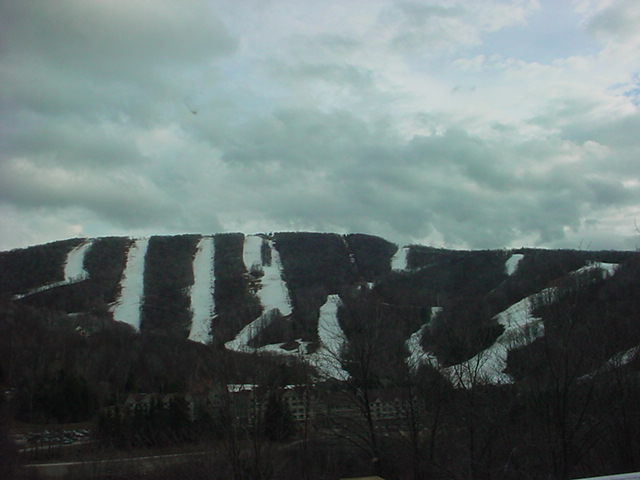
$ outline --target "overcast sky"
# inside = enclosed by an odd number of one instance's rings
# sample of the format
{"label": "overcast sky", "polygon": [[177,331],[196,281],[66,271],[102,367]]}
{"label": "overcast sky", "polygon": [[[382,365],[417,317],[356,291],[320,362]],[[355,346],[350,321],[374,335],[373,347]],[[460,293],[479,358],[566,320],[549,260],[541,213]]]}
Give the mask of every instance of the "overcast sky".
{"label": "overcast sky", "polygon": [[400,243],[417,243],[456,248],[549,247],[634,249],[640,246],[640,2],[636,0],[138,0],[0,0],[0,250],[78,236],[131,235],[299,230],[373,233]]}

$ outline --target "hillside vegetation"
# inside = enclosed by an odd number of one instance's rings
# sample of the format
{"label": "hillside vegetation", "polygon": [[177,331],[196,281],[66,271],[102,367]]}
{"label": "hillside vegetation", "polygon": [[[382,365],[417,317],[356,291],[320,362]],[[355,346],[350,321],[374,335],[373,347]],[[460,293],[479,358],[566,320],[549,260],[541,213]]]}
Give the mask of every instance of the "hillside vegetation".
{"label": "hillside vegetation", "polygon": [[[640,469],[640,254],[631,252],[519,249],[515,250],[455,251],[416,245],[396,245],[373,235],[287,232],[250,237],[257,260],[245,265],[246,236],[240,233],[214,234],[213,277],[210,344],[188,340],[193,311],[194,260],[201,235],[151,236],[140,271],[128,274],[142,278],[140,298],[122,298],[123,278],[133,240],[126,238],[75,239],[0,253],[0,385],[12,392],[11,416],[29,422],[101,421],[119,446],[160,445],[198,441],[212,432],[234,452],[259,433],[256,423],[236,424],[249,396],[218,396],[218,407],[204,407],[192,429],[172,422],[158,403],[144,428],[134,428],[134,418],[106,416],[134,394],[196,394],[227,389],[227,385],[253,385],[264,389],[264,405],[270,405],[267,423],[304,443],[315,441],[319,452],[330,444],[351,451],[353,466],[319,457],[293,468],[280,453],[258,459],[271,467],[258,476],[281,479],[307,468],[339,468],[352,474],[377,473],[389,478],[462,478],[476,479],[559,478]],[[291,428],[282,398],[285,385],[312,386],[323,413]],[[113,302],[138,304],[139,323],[120,323],[113,320]],[[246,451],[219,470],[237,478],[253,478],[244,467]],[[290,307],[265,311],[280,300],[290,299]],[[267,446],[282,439],[259,434]],[[195,421],[172,409],[179,422]],[[153,431],[152,422],[164,425],[162,433]],[[266,298],[264,292],[278,292],[278,299]]]}

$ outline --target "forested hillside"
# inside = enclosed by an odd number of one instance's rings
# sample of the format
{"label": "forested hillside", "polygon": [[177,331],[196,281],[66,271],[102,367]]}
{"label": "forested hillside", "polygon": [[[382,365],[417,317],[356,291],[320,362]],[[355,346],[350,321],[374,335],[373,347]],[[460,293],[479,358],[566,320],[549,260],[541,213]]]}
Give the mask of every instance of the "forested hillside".
{"label": "forested hillside", "polygon": [[[558,476],[639,468],[640,424],[638,373],[640,358],[640,256],[634,252],[519,249],[515,250],[455,251],[416,245],[396,245],[376,236],[292,232],[254,235],[237,234],[157,236],[146,239],[115,238],[75,239],[0,253],[0,382],[14,397],[14,418],[31,422],[67,422],[95,418],[99,411],[123,404],[131,394],[193,394],[226,385],[268,385],[272,408],[278,408],[276,390],[288,385],[325,385],[317,400],[326,413],[334,402],[354,405],[354,425],[317,419],[319,431],[346,435],[350,429],[363,429],[357,442],[360,452],[383,460],[372,471],[388,473],[397,444],[382,432],[406,431],[413,454],[404,464],[420,474],[458,468],[458,478],[523,478],[522,471],[555,471]],[[392,398],[394,421],[382,422],[386,398]],[[509,447],[513,443],[531,447],[531,456]]]}

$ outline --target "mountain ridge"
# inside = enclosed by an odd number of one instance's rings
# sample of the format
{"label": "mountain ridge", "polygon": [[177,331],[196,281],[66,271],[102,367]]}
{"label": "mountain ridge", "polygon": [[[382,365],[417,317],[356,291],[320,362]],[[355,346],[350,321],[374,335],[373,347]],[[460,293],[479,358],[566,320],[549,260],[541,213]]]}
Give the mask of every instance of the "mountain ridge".
{"label": "mountain ridge", "polygon": [[[321,331],[328,327],[345,341],[329,342],[344,348],[361,323],[366,324],[374,316],[383,316],[390,341],[409,358],[444,370],[499,349],[505,350],[492,356],[494,372],[486,377],[496,384],[511,380],[508,358],[543,337],[545,320],[533,314],[536,309],[547,308],[560,302],[578,283],[605,285],[623,265],[637,264],[637,252],[553,250],[524,248],[508,250],[450,250],[418,245],[397,245],[373,235],[296,232],[245,235],[241,233],[165,235],[140,238],[119,237],[77,238],[0,253],[0,297],[4,302],[24,304],[78,318],[91,315],[107,322],[119,321],[143,335],[152,333],[213,344],[239,352],[266,352],[283,355],[302,355],[312,359],[316,351],[327,351],[328,336]],[[519,306],[520,321],[510,322],[507,312]],[[517,342],[505,340],[526,331],[531,338]],[[329,301],[335,304],[334,320],[327,319]],[[207,242],[206,256],[202,257],[203,242]],[[625,349],[607,352],[613,355]]]}

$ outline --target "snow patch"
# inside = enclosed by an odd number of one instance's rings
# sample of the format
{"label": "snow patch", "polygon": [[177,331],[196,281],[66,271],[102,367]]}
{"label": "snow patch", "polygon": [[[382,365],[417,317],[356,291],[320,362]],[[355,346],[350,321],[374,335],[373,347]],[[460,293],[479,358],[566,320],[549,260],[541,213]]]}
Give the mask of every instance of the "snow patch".
{"label": "snow patch", "polygon": [[507,275],[511,276],[512,275],[517,271],[518,266],[520,262],[524,257],[524,255],[522,254],[513,254],[505,263],[505,268]]}
{"label": "snow patch", "polygon": [[64,280],[47,284],[29,291],[27,293],[15,295],[13,299],[18,300],[28,296],[62,286],[69,285],[83,281],[89,278],[89,274],[84,267],[84,261],[86,254],[93,245],[94,240],[87,240],[78,245],[70,250],[66,258],[64,268]]}
{"label": "snow patch", "polygon": [[265,345],[255,349],[259,352],[273,353],[275,354],[289,356],[299,356],[307,354],[308,350],[308,346],[312,342],[304,341],[300,338],[295,340],[298,344],[298,348],[291,350],[285,349],[286,342]]}
{"label": "snow patch", "polygon": [[214,241],[214,237],[202,237],[198,243],[193,264],[193,268],[194,282],[190,290],[190,296],[192,316],[192,321],[189,336],[189,340],[207,344],[212,340],[211,321],[215,312],[214,287],[215,286],[214,263],[215,254]]}
{"label": "snow patch", "polygon": [[[531,312],[538,305],[548,305],[556,301],[558,294],[558,288],[550,287],[523,299],[494,317],[497,322],[504,327],[503,333],[498,337],[493,345],[465,362],[443,369],[457,387],[469,388],[475,383],[486,383],[499,384],[512,383],[513,379],[505,372],[508,352],[513,349],[521,347],[530,343],[544,335],[544,324],[542,319],[534,317]],[[618,264],[595,262],[591,263],[571,273],[572,277],[596,270],[601,271],[603,280],[613,275],[618,268]]]}
{"label": "snow patch", "polygon": [[431,353],[424,351],[422,344],[423,337],[431,322],[438,315],[442,312],[442,307],[431,307],[431,313],[429,321],[424,324],[406,340],[405,345],[409,353],[409,355],[406,360],[408,367],[413,371],[417,370],[420,365],[426,363],[437,366],[438,362],[436,357]]}
{"label": "snow patch", "polygon": [[393,256],[391,260],[391,269],[397,271],[406,270],[408,266],[407,263],[407,258],[409,250],[409,246],[404,246],[399,248]]}
{"label": "snow patch", "polygon": [[586,374],[579,378],[579,380],[584,380],[592,378],[597,375],[608,372],[617,368],[623,367],[631,362],[640,355],[640,346],[636,346],[624,351],[618,352],[610,358],[600,367],[590,373]]}
{"label": "snow patch", "polygon": [[[271,241],[255,235],[247,235],[244,241],[243,258],[245,266],[250,275],[263,275],[255,278],[256,293],[263,308],[263,314],[251,322],[240,331],[233,340],[229,341],[224,345],[230,350],[250,352],[257,350],[247,345],[261,330],[269,325],[278,311],[284,316],[291,314],[291,306],[287,287],[282,278],[282,266],[278,251],[274,248]],[[262,246],[264,242],[271,253],[271,261],[269,265],[265,265],[262,261]]]}
{"label": "snow patch", "polygon": [[90,277],[84,266],[84,261],[86,254],[93,244],[93,240],[82,243],[71,250],[68,255],[65,266],[65,280],[70,283],[84,280]]}
{"label": "snow patch", "polygon": [[498,324],[504,326],[504,331],[496,340],[492,346],[484,350],[465,362],[445,368],[445,372],[456,386],[464,388],[470,388],[475,384],[481,383],[504,384],[513,382],[511,376],[505,373],[508,352],[513,349],[525,346],[544,335],[544,325],[542,319],[533,316],[531,312],[538,305],[547,305],[556,300],[558,289],[555,287],[551,287],[523,299],[494,317]]}
{"label": "snow patch", "polygon": [[609,369],[614,368],[620,367],[628,364],[636,358],[640,353],[640,346],[636,346],[625,351],[620,352],[616,354],[605,362],[605,367]]}
{"label": "snow patch", "polygon": [[338,309],[341,302],[338,295],[330,295],[320,309],[317,330],[320,346],[312,355],[308,353],[309,342],[298,339],[299,348],[292,350],[283,349],[285,343],[270,344],[255,348],[248,346],[248,342],[256,336],[259,331],[269,325],[272,316],[265,313],[243,328],[239,334],[231,341],[226,343],[226,347],[231,350],[246,352],[270,353],[288,356],[301,356],[317,369],[323,376],[340,380],[347,380],[350,376],[342,367],[340,357],[343,348],[346,343],[346,337],[339,324],[337,316]]}
{"label": "snow patch", "polygon": [[127,256],[126,265],[121,280],[121,289],[119,298],[114,303],[111,310],[115,321],[126,323],[130,325],[137,331],[139,331],[140,325],[140,310],[144,293],[144,274],[145,258],[147,251],[149,238],[143,238],[141,239],[136,239],[129,249]]}
{"label": "snow patch", "polygon": [[337,314],[341,301],[338,295],[329,295],[326,301],[320,309],[317,333],[320,341],[320,346],[317,351],[309,356],[310,363],[326,376],[340,380],[346,380],[351,377],[343,368],[340,360],[342,351],[346,343],[346,337],[342,329],[339,324]]}
{"label": "snow patch", "polygon": [[596,270],[600,270],[603,280],[614,275],[619,267],[620,264],[614,263],[597,262],[593,261],[588,264],[572,273],[572,275],[578,275],[582,274]]}

